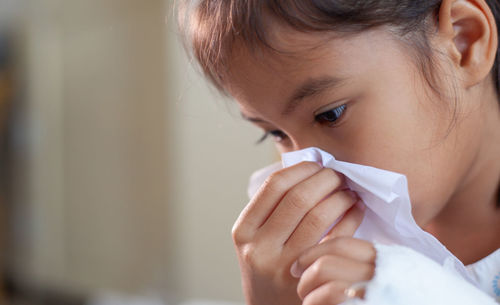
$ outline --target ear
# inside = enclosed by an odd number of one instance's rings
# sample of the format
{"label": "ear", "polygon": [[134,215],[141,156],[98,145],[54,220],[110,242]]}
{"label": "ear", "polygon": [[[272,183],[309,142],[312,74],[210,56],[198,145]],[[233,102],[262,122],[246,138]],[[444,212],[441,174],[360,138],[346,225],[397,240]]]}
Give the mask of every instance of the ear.
{"label": "ear", "polygon": [[487,3],[483,0],[443,0],[439,12],[439,21],[438,30],[440,39],[444,44],[447,53],[451,59],[457,70],[459,78],[465,88],[469,88],[483,81],[489,74],[493,66],[497,52],[498,42],[497,26],[493,15]]}

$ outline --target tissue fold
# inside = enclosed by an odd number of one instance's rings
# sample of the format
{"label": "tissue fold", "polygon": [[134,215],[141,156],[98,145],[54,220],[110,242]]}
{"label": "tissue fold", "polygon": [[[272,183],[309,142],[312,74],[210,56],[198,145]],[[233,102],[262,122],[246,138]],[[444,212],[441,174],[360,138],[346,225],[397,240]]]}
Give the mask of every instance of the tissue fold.
{"label": "tissue fold", "polygon": [[461,261],[449,251],[435,237],[421,229],[416,223],[411,213],[411,205],[408,191],[407,180],[404,175],[372,167],[339,161],[328,153],[318,148],[309,148],[303,150],[282,154],[282,165],[276,163],[255,173],[250,179],[249,192],[250,198],[254,195],[258,188],[271,173],[285,167],[289,167],[304,161],[317,162],[326,168],[330,168],[345,175],[348,187],[359,195],[366,207],[365,216],[354,237],[376,243],[388,245],[401,245],[412,249],[426,256],[453,273],[457,273],[473,284],[478,285]]}

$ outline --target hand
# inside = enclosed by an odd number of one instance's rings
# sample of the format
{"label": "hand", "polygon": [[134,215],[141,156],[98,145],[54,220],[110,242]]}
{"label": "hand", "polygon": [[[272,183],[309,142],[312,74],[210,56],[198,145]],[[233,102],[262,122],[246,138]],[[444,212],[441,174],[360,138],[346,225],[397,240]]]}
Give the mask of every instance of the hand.
{"label": "hand", "polygon": [[313,247],[300,256],[300,258],[293,265],[291,269],[292,276],[301,277],[297,289],[299,297],[303,300],[303,305],[335,305],[344,302],[347,298],[345,291],[351,286],[356,283],[368,281],[374,276],[376,251],[371,243],[361,240],[348,237],[329,239]]}
{"label": "hand", "polygon": [[307,249],[318,243],[322,236],[338,218],[344,215],[338,223],[328,234],[328,238],[339,236],[351,236],[360,224],[363,217],[363,211],[354,204],[359,200],[353,192],[342,190],[344,183],[343,176],[330,169],[322,168],[318,163],[304,162],[277,172],[269,177],[240,215],[233,228],[233,237],[240,265],[244,292],[249,305],[265,304],[276,305],[290,305],[302,303],[297,294],[298,279],[291,277],[290,270],[292,263]]}

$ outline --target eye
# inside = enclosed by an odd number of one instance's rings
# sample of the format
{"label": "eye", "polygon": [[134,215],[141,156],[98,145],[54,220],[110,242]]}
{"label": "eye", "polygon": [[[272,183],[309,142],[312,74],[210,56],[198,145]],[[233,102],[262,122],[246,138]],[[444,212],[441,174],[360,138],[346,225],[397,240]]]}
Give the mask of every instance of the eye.
{"label": "eye", "polygon": [[347,107],[346,105],[343,105],[327,111],[326,111],[315,116],[315,119],[318,123],[323,124],[332,124],[336,122],[342,115],[345,111]]}
{"label": "eye", "polygon": [[260,144],[266,140],[269,136],[272,136],[275,142],[281,142],[287,138],[287,135],[281,131],[279,130],[274,130],[270,131],[267,131],[256,143],[256,144]]}

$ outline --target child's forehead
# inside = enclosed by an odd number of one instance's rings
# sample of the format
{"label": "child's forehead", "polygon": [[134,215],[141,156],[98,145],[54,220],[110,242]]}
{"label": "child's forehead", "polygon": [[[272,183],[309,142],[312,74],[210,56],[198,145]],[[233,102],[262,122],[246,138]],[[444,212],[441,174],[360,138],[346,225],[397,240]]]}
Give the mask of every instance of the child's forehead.
{"label": "child's forehead", "polygon": [[313,31],[309,32],[299,31],[281,23],[275,22],[268,27],[264,37],[256,41],[244,41],[240,40],[235,43],[236,49],[243,56],[263,57],[265,59],[279,60],[283,61],[292,60],[299,58],[313,60],[317,54],[331,47],[331,42],[348,38],[332,31],[324,32],[317,32]]}
{"label": "child's forehead", "polygon": [[331,31],[300,31],[280,22],[271,22],[266,32],[266,37],[263,37],[270,46],[284,52],[302,52],[307,51],[312,48],[312,49],[317,48],[334,39],[339,39],[343,36],[339,33]]}
{"label": "child's forehead", "polygon": [[351,61],[355,58],[362,58],[369,57],[370,53],[379,48],[390,48],[387,42],[390,38],[394,44],[393,36],[381,29],[356,34],[342,35],[330,32],[301,32],[285,27],[279,26],[274,30],[270,31],[268,38],[270,40],[268,45],[253,46],[244,41],[235,42],[229,61],[228,72],[233,76],[248,68],[254,70],[259,69],[264,71],[291,74],[298,72],[304,69],[309,69],[326,65],[342,67],[347,61]]}
{"label": "child's forehead", "polygon": [[350,84],[355,80],[359,84],[373,78],[379,78],[377,71],[396,65],[401,66],[411,66],[406,56],[401,56],[401,49],[395,47],[396,41],[387,42],[386,34],[382,33],[368,33],[340,38],[331,39],[318,46],[318,42],[306,52],[302,49],[298,52],[275,52],[271,50],[261,49],[256,52],[242,45],[234,52],[225,82],[225,88],[235,99],[253,104],[265,103],[280,100],[293,95],[294,88],[298,88],[307,81],[317,79],[323,80],[328,78],[349,80]]}
{"label": "child's forehead", "polygon": [[304,33],[297,33],[296,37],[291,36],[289,40],[285,35],[271,41],[269,46],[265,45],[249,45],[245,43],[239,43],[235,45],[231,54],[228,67],[230,74],[237,74],[249,68],[253,70],[257,69],[267,71],[271,73],[275,72],[288,73],[299,70],[304,67],[323,62],[326,60],[330,61],[335,57],[337,52],[332,48],[331,41],[316,39]]}

